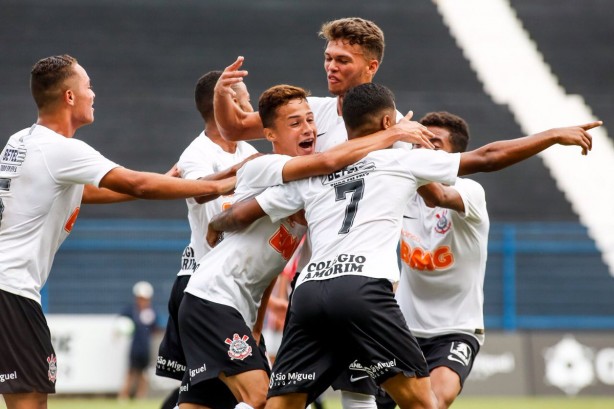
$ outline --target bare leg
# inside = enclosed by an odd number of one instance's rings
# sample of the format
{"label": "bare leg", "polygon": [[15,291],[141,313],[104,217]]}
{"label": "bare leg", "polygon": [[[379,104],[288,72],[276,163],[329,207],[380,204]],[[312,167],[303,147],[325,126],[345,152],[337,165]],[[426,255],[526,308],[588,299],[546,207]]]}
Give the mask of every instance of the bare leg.
{"label": "bare leg", "polygon": [[144,370],[140,370],[136,372],[137,383],[135,395],[135,398],[144,398],[148,390],[148,380],[147,375]]}
{"label": "bare leg", "polygon": [[47,409],[47,399],[48,395],[45,393],[38,393],[35,392],[31,393],[27,393],[5,394],[3,396],[8,409]]}
{"label": "bare leg", "polygon": [[438,401],[438,409],[446,409],[450,407],[461,390],[460,378],[456,372],[445,366],[441,366],[436,368],[430,373],[432,389],[436,396]]}
{"label": "bare leg", "polygon": [[263,370],[253,370],[230,376],[226,376],[220,373],[220,378],[228,387],[239,402],[244,402],[256,409],[262,409],[265,407],[269,381],[267,373]]}
{"label": "bare leg", "polygon": [[266,405],[266,409],[304,409],[306,405],[307,399],[307,394],[303,393],[293,393],[291,394],[276,396],[268,399]]}
{"label": "bare leg", "polygon": [[437,399],[431,388],[430,377],[419,378],[415,377],[406,377],[404,374],[400,373],[380,384],[394,400],[401,409],[437,409]]}

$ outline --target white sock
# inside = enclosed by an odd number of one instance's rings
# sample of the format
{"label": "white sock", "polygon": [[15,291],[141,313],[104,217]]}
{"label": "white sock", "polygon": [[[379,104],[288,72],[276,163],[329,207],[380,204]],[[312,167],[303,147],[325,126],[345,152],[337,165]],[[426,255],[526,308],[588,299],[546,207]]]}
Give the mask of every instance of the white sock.
{"label": "white sock", "polygon": [[244,402],[239,402],[235,407],[235,409],[253,409],[250,405]]}
{"label": "white sock", "polygon": [[341,391],[341,395],[342,405],[343,409],[376,409],[377,407],[376,403],[375,396],[357,393],[346,391]]}

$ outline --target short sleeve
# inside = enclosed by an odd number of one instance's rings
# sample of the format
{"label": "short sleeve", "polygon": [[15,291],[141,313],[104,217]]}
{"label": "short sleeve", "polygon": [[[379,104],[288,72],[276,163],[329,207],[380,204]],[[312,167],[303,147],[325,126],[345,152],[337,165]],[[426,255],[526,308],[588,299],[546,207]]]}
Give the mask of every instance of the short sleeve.
{"label": "short sleeve", "polygon": [[464,213],[458,213],[461,217],[472,220],[481,220],[487,217],[485,192],[482,186],[478,183],[472,180],[459,178],[454,186],[450,186],[457,191],[462,198],[465,210]]}
{"label": "short sleeve", "polygon": [[406,158],[402,161],[405,165],[416,178],[419,186],[432,182],[437,182],[453,186],[456,180],[460,163],[460,153],[449,153],[439,150],[439,151],[424,149],[415,149],[410,152],[404,151]]}
{"label": "short sleeve", "polygon": [[263,210],[270,218],[274,222],[278,221],[295,213],[299,210],[303,209],[304,205],[304,199],[301,194],[300,181],[296,181],[268,188],[255,198]]}
{"label": "short sleeve", "polygon": [[65,139],[62,143],[54,144],[52,149],[45,151],[45,159],[50,173],[53,178],[60,183],[67,184],[89,184],[98,186],[102,178],[111,170],[119,165],[107,159],[94,149],[82,141],[73,139]]}

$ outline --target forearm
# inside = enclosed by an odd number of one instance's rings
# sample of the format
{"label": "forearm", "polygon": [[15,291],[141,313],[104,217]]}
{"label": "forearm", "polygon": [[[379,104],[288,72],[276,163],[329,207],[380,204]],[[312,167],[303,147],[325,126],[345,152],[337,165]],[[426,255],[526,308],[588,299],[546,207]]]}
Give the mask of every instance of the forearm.
{"label": "forearm", "polygon": [[262,297],[260,306],[258,310],[256,321],[252,330],[254,337],[257,337],[257,342],[259,343],[263,327],[267,309],[269,300],[276,282],[277,278],[274,278],[264,292]]}
{"label": "forearm", "polygon": [[144,199],[174,199],[200,196],[225,194],[233,189],[237,178],[229,178],[217,181],[193,180],[187,180],[176,178],[154,173],[132,171],[124,168],[115,168],[106,174],[100,182],[100,186],[114,191],[115,192],[125,194]]}
{"label": "forearm", "polygon": [[314,176],[325,175],[341,169],[358,161],[363,158],[372,151],[386,148],[390,146],[395,142],[401,139],[403,133],[397,129],[389,128],[388,130],[380,131],[367,136],[354,139],[340,144],[326,151],[310,155],[301,156],[293,158],[285,164],[282,173],[283,181],[288,182]]}
{"label": "forearm", "polygon": [[104,204],[124,202],[129,201],[136,200],[137,198],[133,196],[126,194],[115,192],[111,190],[104,188],[98,188],[94,186],[90,185],[85,185],[82,198],[82,203],[91,204]]}
{"label": "forearm", "polygon": [[557,143],[557,135],[550,131],[546,131],[540,133],[525,137],[515,139],[492,142],[473,151],[467,152],[461,154],[461,161],[458,176],[480,172],[488,172],[497,171],[512,165],[535,155],[540,152]]}
{"label": "forearm", "polygon": [[230,141],[251,140],[263,138],[263,129],[260,117],[257,112],[245,112],[235,103],[230,95],[225,94],[223,95],[216,92],[214,95],[214,114],[218,129],[223,137]]}
{"label": "forearm", "polygon": [[213,217],[209,224],[210,228],[218,232],[229,231],[236,231],[241,230],[247,227],[253,222],[266,215],[266,214],[255,199],[251,199],[247,201],[235,203],[228,209]]}
{"label": "forearm", "polygon": [[421,186],[417,191],[418,193],[423,199],[426,205],[430,207],[442,207],[460,212],[464,212],[464,203],[461,196],[456,189],[437,183],[431,183]]}

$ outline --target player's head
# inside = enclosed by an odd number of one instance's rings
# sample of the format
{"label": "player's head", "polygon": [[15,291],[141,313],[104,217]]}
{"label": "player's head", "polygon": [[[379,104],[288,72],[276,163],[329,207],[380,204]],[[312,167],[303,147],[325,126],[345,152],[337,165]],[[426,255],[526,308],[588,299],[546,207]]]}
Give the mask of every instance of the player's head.
{"label": "player's head", "polygon": [[362,83],[371,82],[383,59],[385,45],[383,32],[374,22],[356,17],[350,17],[327,22],[322,25],[319,36],[327,41],[324,66],[327,76],[329,92],[335,95],[344,95],[347,90]]}
{"label": "player's head", "polygon": [[[215,120],[214,115],[214,103],[213,105],[214,89],[216,84],[222,73],[222,71],[215,70],[205,74],[197,81],[195,89],[195,101],[197,110],[198,110],[205,122],[212,122]],[[235,102],[246,112],[253,112],[253,108],[250,103],[249,94],[245,85],[243,82],[233,85],[232,88],[236,94],[234,98]]]}
{"label": "player's head", "polygon": [[77,127],[93,122],[94,118],[93,111],[93,103],[95,95],[91,87],[90,80],[85,70],[80,66],[75,58],[66,54],[41,59],[32,67],[30,85],[32,94],[40,114],[46,114],[54,112],[59,108],[68,109],[71,114],[70,118],[73,125]]}
{"label": "player's head", "polygon": [[275,153],[293,156],[299,156],[313,153],[315,148],[316,128],[313,114],[307,101],[308,92],[302,88],[289,85],[276,85],[263,92],[259,99],[258,109],[264,128],[264,135],[273,145],[273,149]]}
{"label": "player's head", "polygon": [[427,128],[436,136],[430,139],[436,149],[440,149],[450,153],[465,152],[467,148],[469,140],[469,131],[468,126],[465,120],[458,116],[444,111],[439,112],[432,112],[428,113],[418,121]]}
{"label": "player's head", "polygon": [[342,113],[349,139],[367,135],[388,128],[396,123],[396,111],[393,93],[386,87],[382,85],[374,83],[365,83],[350,89],[345,96],[342,109]]}

